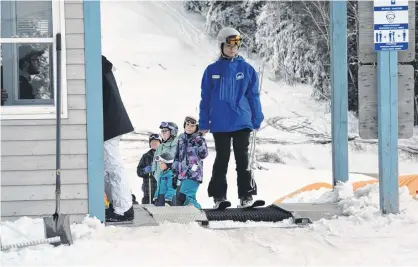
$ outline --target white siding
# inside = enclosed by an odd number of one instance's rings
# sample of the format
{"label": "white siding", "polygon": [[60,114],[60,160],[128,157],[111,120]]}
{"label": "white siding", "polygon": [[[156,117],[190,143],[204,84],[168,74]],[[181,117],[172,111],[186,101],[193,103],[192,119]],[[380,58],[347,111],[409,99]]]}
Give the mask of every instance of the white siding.
{"label": "white siding", "polygon": [[[6,120],[1,122],[1,220],[15,220],[22,216],[36,217],[49,216],[55,211],[55,147],[56,141],[55,120],[42,120]],[[62,119],[61,164],[62,169],[61,176],[62,183],[61,204],[61,213],[70,214],[72,221],[80,221],[88,212],[87,160],[85,80],[83,1],[65,1],[65,15],[66,27],[65,31],[66,51],[66,65],[68,96],[68,119]]]}

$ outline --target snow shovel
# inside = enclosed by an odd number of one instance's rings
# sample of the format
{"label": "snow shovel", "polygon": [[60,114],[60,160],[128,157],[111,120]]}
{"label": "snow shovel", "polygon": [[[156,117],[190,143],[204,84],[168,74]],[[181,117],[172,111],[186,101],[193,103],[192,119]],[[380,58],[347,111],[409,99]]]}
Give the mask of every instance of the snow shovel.
{"label": "snow shovel", "polygon": [[62,244],[67,244],[71,245],[73,242],[70,228],[70,224],[69,215],[64,215],[60,214],[61,179],[60,176],[60,160],[61,124],[61,55],[61,35],[59,32],[56,36],[57,62],[57,77],[56,84],[57,82],[56,99],[56,189],[55,193],[56,203],[56,208],[55,212],[51,217],[47,217],[43,218],[44,222],[46,238],[60,237],[60,242],[51,243],[55,246]]}

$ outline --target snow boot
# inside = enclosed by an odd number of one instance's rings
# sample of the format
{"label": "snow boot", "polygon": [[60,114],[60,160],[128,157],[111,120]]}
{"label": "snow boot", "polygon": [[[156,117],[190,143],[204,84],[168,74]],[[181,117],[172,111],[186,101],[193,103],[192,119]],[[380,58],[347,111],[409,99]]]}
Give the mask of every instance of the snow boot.
{"label": "snow boot", "polygon": [[245,197],[241,197],[240,200],[240,206],[244,208],[252,206],[253,202],[253,200],[252,196],[247,196]]}
{"label": "snow boot", "polygon": [[214,201],[215,205],[214,204],[214,209],[218,209],[220,204],[223,202],[227,201],[228,200],[224,197],[214,197]]}
{"label": "snow boot", "polygon": [[109,207],[105,209],[105,216],[106,218],[110,216],[111,216],[111,215],[113,212],[114,211],[112,203],[109,203],[108,206]]}
{"label": "snow boot", "polygon": [[108,209],[109,210],[106,214],[106,222],[115,222],[130,221],[134,220],[134,210],[132,205],[131,208],[125,212],[124,211],[124,215],[120,215],[115,213],[113,207]]}

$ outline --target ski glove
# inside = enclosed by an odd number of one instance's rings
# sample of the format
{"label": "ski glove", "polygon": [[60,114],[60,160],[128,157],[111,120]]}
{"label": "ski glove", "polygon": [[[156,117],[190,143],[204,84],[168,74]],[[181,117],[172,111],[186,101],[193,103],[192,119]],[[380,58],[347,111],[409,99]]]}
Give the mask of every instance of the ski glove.
{"label": "ski glove", "polygon": [[150,173],[152,168],[150,167],[152,166],[147,166],[143,169],[144,173],[148,174],[149,173]]}

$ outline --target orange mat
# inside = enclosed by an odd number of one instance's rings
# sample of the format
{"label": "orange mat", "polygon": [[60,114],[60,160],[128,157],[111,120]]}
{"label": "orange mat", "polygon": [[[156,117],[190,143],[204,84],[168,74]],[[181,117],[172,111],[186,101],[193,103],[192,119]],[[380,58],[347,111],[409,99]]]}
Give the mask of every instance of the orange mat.
{"label": "orange mat", "polygon": [[278,204],[282,202],[284,200],[288,198],[290,198],[302,192],[317,190],[321,188],[323,188],[332,189],[332,185],[328,183],[320,182],[316,183],[314,183],[303,187],[281,198],[273,202],[274,204]]}
{"label": "orange mat", "polygon": [[[399,176],[399,187],[407,186],[409,190],[410,195],[417,199],[418,191],[418,173],[413,175],[407,175]],[[328,183],[321,182],[317,182],[303,187],[287,195],[280,198],[273,202],[274,204],[278,204],[282,203],[285,199],[290,198],[294,196],[299,193],[304,192],[316,190],[323,188],[332,189],[332,185]],[[354,182],[353,184],[353,190],[355,191],[369,184],[375,184],[379,182],[376,178],[371,180]]]}

